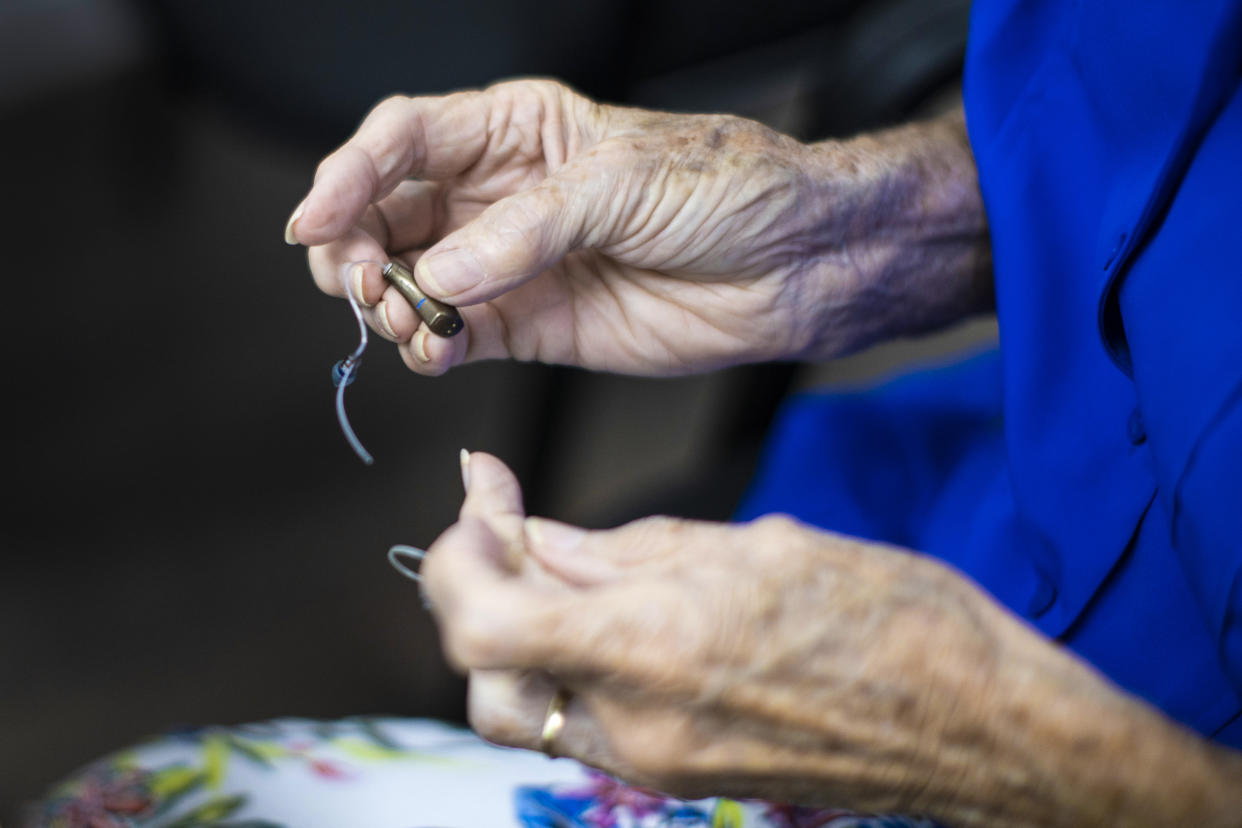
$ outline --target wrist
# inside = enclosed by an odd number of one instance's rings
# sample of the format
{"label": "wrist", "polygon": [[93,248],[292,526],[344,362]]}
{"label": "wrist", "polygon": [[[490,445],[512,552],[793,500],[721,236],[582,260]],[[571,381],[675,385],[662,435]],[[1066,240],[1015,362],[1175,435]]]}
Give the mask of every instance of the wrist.
{"label": "wrist", "polygon": [[983,739],[978,755],[966,762],[973,770],[961,769],[969,780],[958,788],[953,810],[987,815],[986,824],[1094,826],[1234,825],[1242,811],[1242,756],[1214,745],[1164,717],[1158,710],[1112,686],[1087,665],[1012,619],[999,623],[1002,655],[982,704]]}
{"label": "wrist", "polygon": [[930,331],[992,307],[990,243],[975,168],[960,110],[938,120],[808,147],[814,206],[807,241],[808,254],[798,264],[799,306],[807,310],[800,319],[799,358],[830,358],[858,350],[880,340]]}

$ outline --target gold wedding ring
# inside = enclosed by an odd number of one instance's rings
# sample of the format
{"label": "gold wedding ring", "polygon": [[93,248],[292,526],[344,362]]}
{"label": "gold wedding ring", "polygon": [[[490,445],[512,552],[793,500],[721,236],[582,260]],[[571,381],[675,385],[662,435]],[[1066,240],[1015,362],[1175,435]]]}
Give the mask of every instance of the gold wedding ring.
{"label": "gold wedding ring", "polygon": [[545,717],[540,737],[540,751],[554,758],[558,755],[553,752],[553,743],[559,738],[563,731],[566,723],[565,709],[571,697],[571,692],[564,688],[559,688],[550,700]]}

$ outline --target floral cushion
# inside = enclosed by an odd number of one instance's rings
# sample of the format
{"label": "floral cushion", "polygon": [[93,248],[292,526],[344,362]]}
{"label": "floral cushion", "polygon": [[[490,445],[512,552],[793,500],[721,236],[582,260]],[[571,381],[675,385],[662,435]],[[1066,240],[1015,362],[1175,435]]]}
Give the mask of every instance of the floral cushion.
{"label": "floral cushion", "polygon": [[51,791],[48,799],[29,814],[28,825],[58,828],[354,828],[498,828],[505,825],[533,828],[889,828],[936,828],[931,821],[899,817],[872,817],[718,798],[688,802],[633,788],[570,760],[492,746],[468,731],[433,721],[384,718],[355,718],[332,722],[289,719],[232,727],[213,727],[172,733],[96,761]]}

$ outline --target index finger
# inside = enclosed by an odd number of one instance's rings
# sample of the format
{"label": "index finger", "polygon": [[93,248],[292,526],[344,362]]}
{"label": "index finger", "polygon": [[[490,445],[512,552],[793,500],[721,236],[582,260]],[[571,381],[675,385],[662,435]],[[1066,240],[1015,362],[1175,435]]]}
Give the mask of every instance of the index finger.
{"label": "index finger", "polygon": [[649,578],[585,588],[524,576],[504,566],[502,541],[483,523],[468,517],[446,531],[429,549],[421,569],[424,590],[433,605],[448,658],[458,669],[534,669],[560,675],[587,676],[649,688],[660,687],[668,691],[685,690],[675,672],[677,665],[695,661],[718,632],[693,609],[694,593],[687,593],[685,584],[670,578]]}
{"label": "index finger", "polygon": [[360,219],[367,206],[389,195],[406,177],[416,177],[438,180],[456,176],[480,160],[488,142],[488,114],[493,96],[491,90],[462,92],[442,97],[389,97],[374,108],[351,139],[319,163],[312,189],[291,218],[286,240],[307,245],[323,244],[341,236]]}

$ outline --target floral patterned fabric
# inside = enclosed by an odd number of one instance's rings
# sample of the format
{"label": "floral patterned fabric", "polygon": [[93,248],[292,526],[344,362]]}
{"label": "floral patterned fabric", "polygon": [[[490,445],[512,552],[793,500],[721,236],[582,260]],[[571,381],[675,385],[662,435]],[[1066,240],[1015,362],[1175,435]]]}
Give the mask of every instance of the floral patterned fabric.
{"label": "floral patterned fabric", "polygon": [[903,828],[937,828],[931,821],[901,817],[866,816],[720,798],[688,802],[630,787],[569,760],[491,746],[468,731],[426,720],[356,718],[333,722],[288,719],[229,728],[215,727],[173,733],[96,761],[56,788],[30,812],[27,825],[48,828],[473,828]]}

